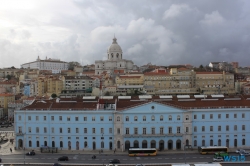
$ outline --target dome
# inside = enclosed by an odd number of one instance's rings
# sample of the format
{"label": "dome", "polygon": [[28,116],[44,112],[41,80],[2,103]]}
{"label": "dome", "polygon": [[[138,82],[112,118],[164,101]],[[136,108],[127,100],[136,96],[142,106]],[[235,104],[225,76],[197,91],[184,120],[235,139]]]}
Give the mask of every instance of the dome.
{"label": "dome", "polygon": [[114,36],[113,41],[109,48],[108,47],[108,51],[109,53],[114,52],[122,52],[122,50],[120,46],[118,45],[117,40]]}

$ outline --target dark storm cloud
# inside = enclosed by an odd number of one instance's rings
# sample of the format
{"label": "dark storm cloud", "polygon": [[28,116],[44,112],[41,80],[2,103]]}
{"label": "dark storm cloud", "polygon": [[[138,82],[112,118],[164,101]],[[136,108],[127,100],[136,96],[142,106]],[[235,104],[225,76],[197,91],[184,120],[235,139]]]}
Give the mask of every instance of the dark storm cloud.
{"label": "dark storm cloud", "polygon": [[[241,66],[249,66],[248,58],[250,51],[249,47],[250,43],[250,37],[249,33],[250,23],[250,18],[249,13],[250,2],[246,0],[232,1],[234,0],[208,0],[204,1],[196,0],[166,0],[168,1],[156,0],[118,1],[117,0],[95,1],[76,0],[74,1],[58,1],[53,3],[37,1],[30,1],[31,6],[29,10],[23,9],[14,10],[1,8],[6,18],[0,17],[0,33],[4,34],[0,36],[0,54],[1,58],[0,67],[15,66],[19,67],[23,63],[35,60],[38,55],[42,58],[59,58],[64,61],[77,61],[84,64],[92,64],[96,60],[106,59],[106,52],[112,41],[114,33],[124,53],[123,58],[133,60],[135,64],[142,65],[150,62],[159,65],[184,64],[190,64],[197,66],[201,64],[206,65],[212,61],[238,61]],[[11,62],[11,65],[5,62]],[[18,59],[21,55],[22,59]]]}

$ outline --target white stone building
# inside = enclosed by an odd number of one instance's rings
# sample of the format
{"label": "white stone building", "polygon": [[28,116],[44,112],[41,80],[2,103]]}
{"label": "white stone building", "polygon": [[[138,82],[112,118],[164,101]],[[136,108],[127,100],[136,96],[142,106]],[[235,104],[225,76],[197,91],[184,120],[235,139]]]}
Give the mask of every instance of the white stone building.
{"label": "white stone building", "polygon": [[111,75],[113,74],[113,72],[115,69],[124,70],[125,73],[132,71],[133,69],[134,64],[133,61],[129,60],[122,59],[123,53],[121,47],[118,45],[116,37],[115,39],[114,37],[113,42],[107,51],[107,58],[109,59],[102,61],[103,60],[99,60],[95,61],[95,74],[98,75],[102,74],[105,71]]}
{"label": "white stone building", "polygon": [[38,57],[37,60],[33,62],[26,63],[21,65],[21,68],[40,69],[38,70],[51,70],[53,74],[57,73],[61,73],[62,70],[68,70],[68,63],[63,61],[60,61],[60,59],[50,59],[52,58],[47,59],[47,56],[45,60],[41,60],[38,55]]}

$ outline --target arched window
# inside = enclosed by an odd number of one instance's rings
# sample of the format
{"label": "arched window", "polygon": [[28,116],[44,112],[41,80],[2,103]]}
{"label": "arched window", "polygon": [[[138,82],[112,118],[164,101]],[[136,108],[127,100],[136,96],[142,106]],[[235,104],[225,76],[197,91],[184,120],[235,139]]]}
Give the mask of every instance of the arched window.
{"label": "arched window", "polygon": [[178,115],[177,118],[177,120],[180,120],[180,115]]}
{"label": "arched window", "polygon": [[137,121],[138,119],[138,117],[136,115],[134,118],[134,121]]}
{"label": "arched window", "polygon": [[87,141],[85,141],[84,144],[84,148],[87,148],[88,146]]}
{"label": "arched window", "polygon": [[169,115],[169,121],[172,121],[172,117],[173,116]]}
{"label": "arched window", "polygon": [[117,58],[119,57],[119,53],[116,54]]}
{"label": "arched window", "polygon": [[126,121],[129,121],[129,117],[127,115],[126,117]]}
{"label": "arched window", "polygon": [[111,57],[113,58],[113,53],[111,53]]}
{"label": "arched window", "polygon": [[160,116],[160,121],[163,121],[163,115]]}
{"label": "arched window", "polygon": [[187,114],[186,116],[186,120],[189,120],[189,116]]}
{"label": "arched window", "polygon": [[99,69],[99,64],[98,67]]}
{"label": "arched window", "polygon": [[120,116],[118,116],[117,119],[117,121],[120,121]]}
{"label": "arched window", "polygon": [[153,116],[155,115],[151,116],[151,121],[155,121],[155,116]]}
{"label": "arched window", "polygon": [[143,121],[146,121],[146,116],[143,116]]}
{"label": "arched window", "polygon": [[121,68],[121,63],[120,66]]}

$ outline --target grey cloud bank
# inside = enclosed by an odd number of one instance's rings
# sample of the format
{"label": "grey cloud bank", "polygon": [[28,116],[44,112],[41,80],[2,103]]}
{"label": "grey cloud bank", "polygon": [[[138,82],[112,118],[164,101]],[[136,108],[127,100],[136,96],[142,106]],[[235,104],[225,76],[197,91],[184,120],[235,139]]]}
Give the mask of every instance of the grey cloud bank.
{"label": "grey cloud bank", "polygon": [[208,0],[204,1],[196,0],[188,0],[184,1],[178,0],[157,0],[117,1],[113,0],[101,1],[65,1],[55,0],[51,1],[25,0],[21,2],[17,0],[5,1],[5,4],[0,6],[0,68],[13,66],[18,67],[23,63],[34,61],[39,55],[43,60],[46,56],[52,58],[59,58],[64,61],[78,61],[84,65],[89,64],[93,64],[95,60],[99,60],[106,59],[106,54],[108,46],[112,43],[112,39],[115,33],[119,45],[123,48],[123,58],[133,60],[135,64],[142,65],[150,62],[159,65],[184,64],[190,64],[197,66],[201,64],[205,65],[212,61],[238,61],[241,66],[249,66],[250,42],[249,30],[250,24],[250,3],[248,0],[241,0],[237,1],[229,0]]}

